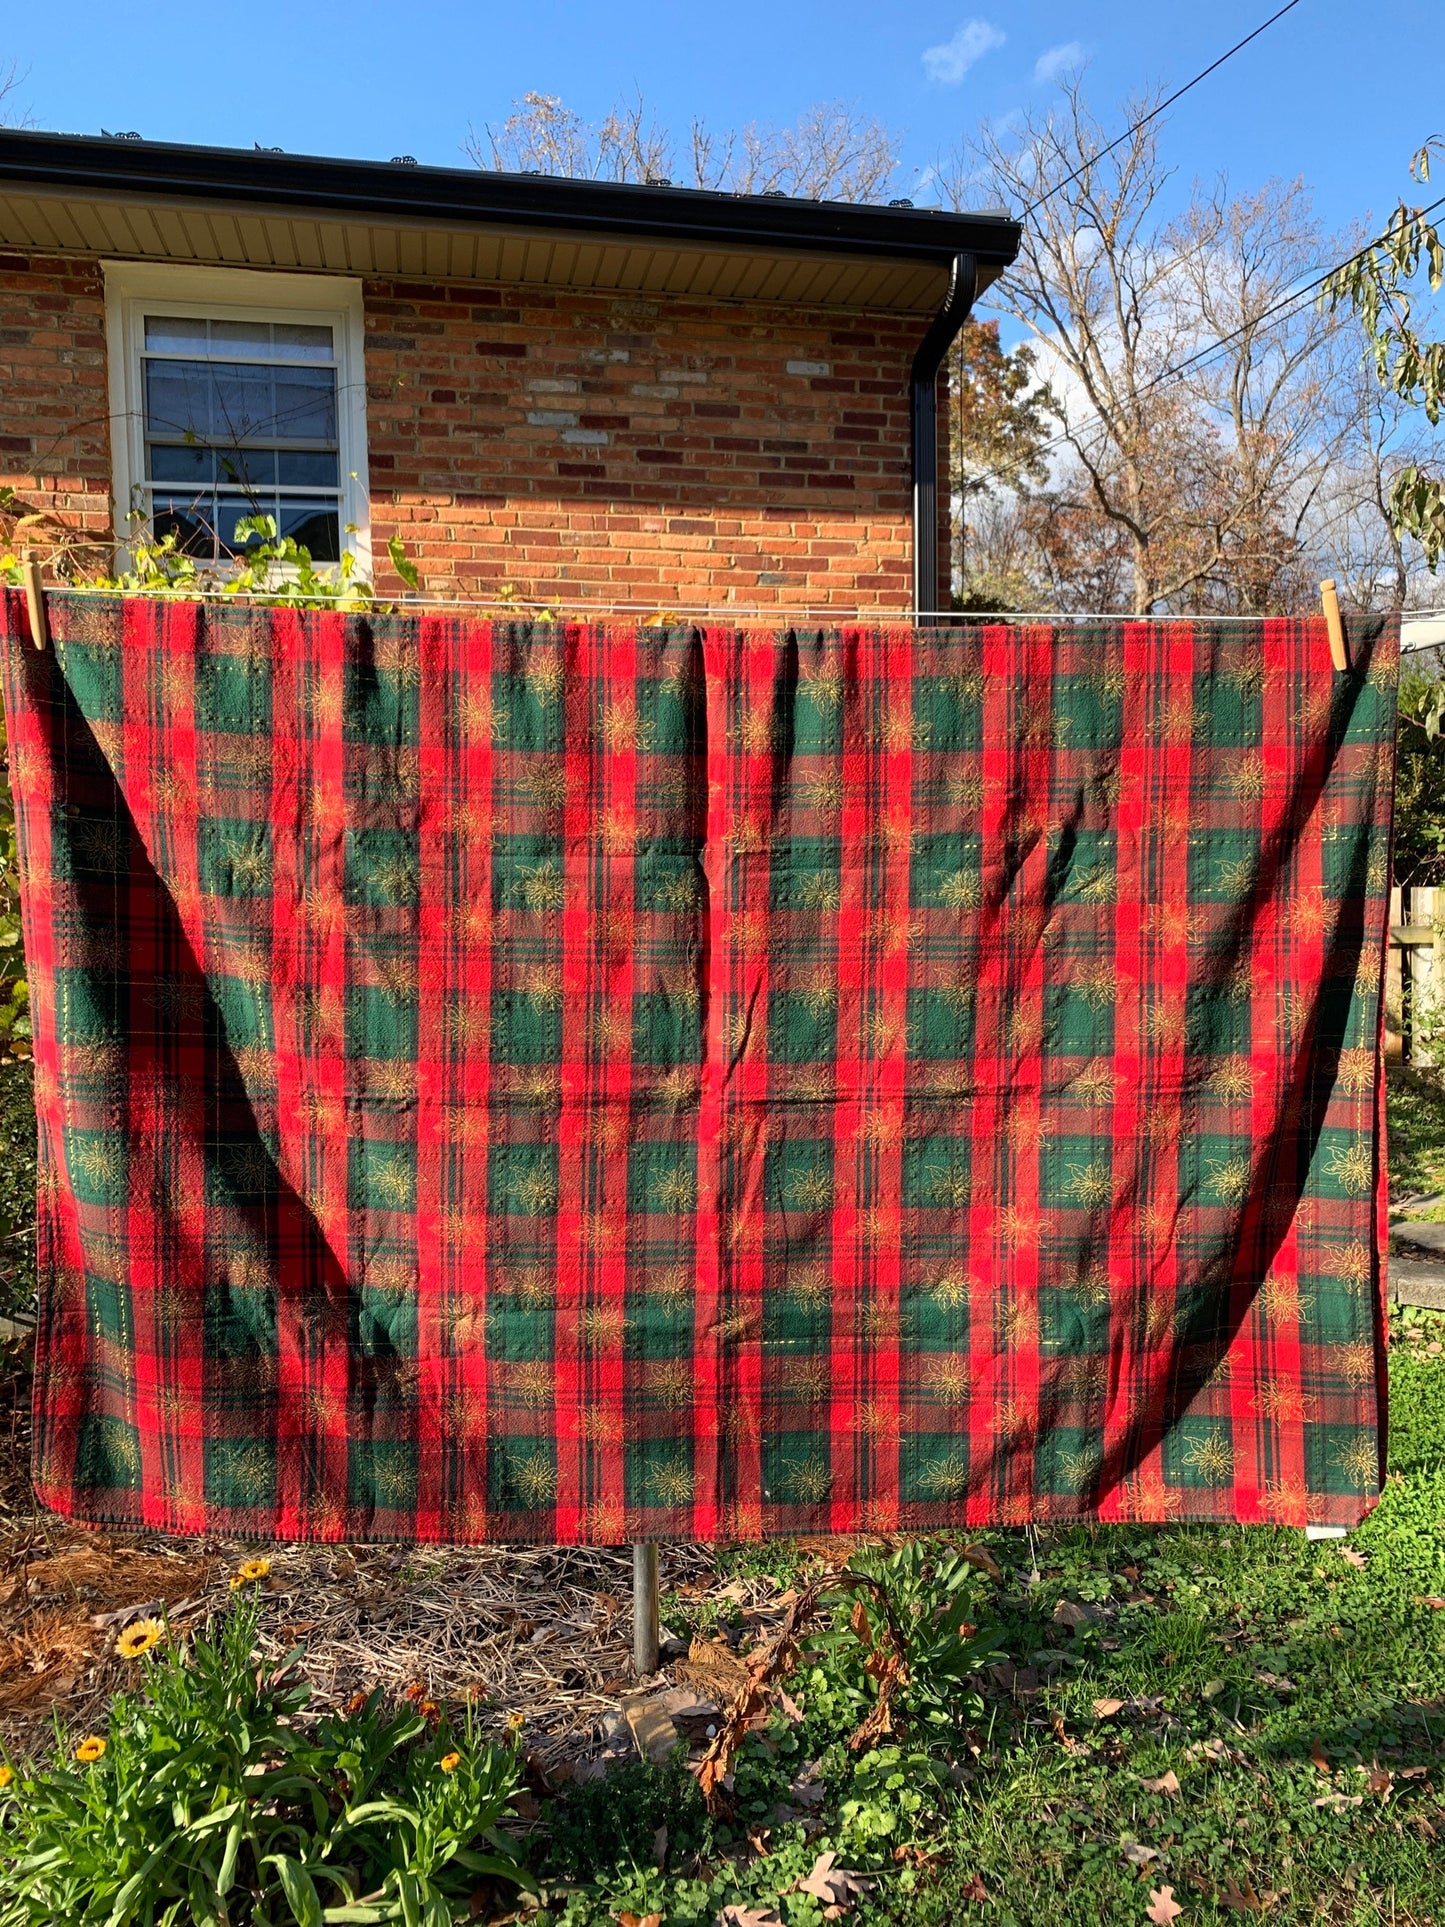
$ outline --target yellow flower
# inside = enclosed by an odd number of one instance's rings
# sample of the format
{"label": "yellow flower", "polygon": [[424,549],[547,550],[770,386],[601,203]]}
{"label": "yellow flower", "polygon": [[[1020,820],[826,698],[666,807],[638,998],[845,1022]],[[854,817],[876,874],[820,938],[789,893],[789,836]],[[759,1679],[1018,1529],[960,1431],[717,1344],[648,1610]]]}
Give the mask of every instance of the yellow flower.
{"label": "yellow flower", "polygon": [[231,1591],[237,1591],[249,1583],[259,1583],[269,1576],[271,1569],[271,1560],[265,1557],[256,1557],[243,1562],[230,1582]]}
{"label": "yellow flower", "polygon": [[441,1757],[439,1762],[440,1770],[444,1773],[452,1773],[460,1763],[460,1754],[455,1751],[451,1751]]}
{"label": "yellow flower", "polygon": [[80,1763],[91,1764],[99,1760],[106,1750],[107,1742],[105,1738],[97,1736],[89,1736],[76,1747],[75,1757]]}
{"label": "yellow flower", "polygon": [[525,1724],[525,1717],[519,1713],[513,1713],[509,1718],[508,1724],[510,1729],[514,1732],[519,1732]]}
{"label": "yellow flower", "polygon": [[14,1776],[13,1769],[7,1764],[0,1764],[0,1790],[7,1788],[13,1780]]}
{"label": "yellow flower", "polygon": [[146,1618],[134,1622],[123,1630],[116,1641],[116,1652],[121,1656],[128,1659],[138,1658],[163,1638],[165,1629],[162,1623],[152,1618]]}

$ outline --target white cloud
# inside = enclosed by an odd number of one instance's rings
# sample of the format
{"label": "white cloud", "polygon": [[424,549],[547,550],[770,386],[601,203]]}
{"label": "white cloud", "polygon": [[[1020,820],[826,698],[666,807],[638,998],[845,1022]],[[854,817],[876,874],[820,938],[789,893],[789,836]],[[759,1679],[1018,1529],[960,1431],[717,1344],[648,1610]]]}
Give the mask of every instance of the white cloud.
{"label": "white cloud", "polygon": [[982,19],[973,19],[962,25],[950,40],[925,50],[922,59],[928,78],[949,86],[962,81],[969,69],[988,53],[1002,46],[1007,38],[1000,29]]}
{"label": "white cloud", "polygon": [[1053,84],[1069,73],[1078,69],[1086,60],[1086,49],[1080,41],[1071,41],[1050,48],[1040,55],[1035,64],[1033,78],[1036,83]]}

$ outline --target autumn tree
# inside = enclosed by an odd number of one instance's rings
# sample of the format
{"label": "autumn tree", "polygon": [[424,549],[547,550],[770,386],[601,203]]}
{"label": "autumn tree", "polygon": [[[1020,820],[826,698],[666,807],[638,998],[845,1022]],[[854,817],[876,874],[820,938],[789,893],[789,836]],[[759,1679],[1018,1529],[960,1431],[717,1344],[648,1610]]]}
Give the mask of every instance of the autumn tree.
{"label": "autumn tree", "polygon": [[740,130],[719,132],[695,117],[681,136],[658,119],[639,93],[634,101],[617,105],[599,121],[591,124],[555,96],[532,92],[513,103],[513,112],[501,123],[469,138],[466,151],[479,166],[510,172],[537,172],[565,177],[634,182],[678,180],[693,188],[754,194],[781,193],[804,198],[875,202],[886,197],[899,165],[899,139],[880,122],[843,103],[822,103],[809,108],[791,128],[750,123]]}
{"label": "autumn tree", "polygon": [[1068,498],[1086,495],[1099,521],[1120,533],[1130,558],[1125,603],[1137,612],[1206,606],[1253,610],[1276,605],[1287,588],[1302,526],[1331,458],[1323,405],[1339,323],[1305,301],[1290,307],[1289,298],[1325,246],[1301,185],[1274,183],[1246,197],[1231,197],[1222,184],[1187,194],[1182,212],[1168,212],[1170,173],[1162,162],[1154,98],[1125,103],[1126,137],[1117,143],[1090,113],[1077,78],[1069,79],[1056,107],[1000,130],[987,125],[942,178],[955,184],[955,201],[983,192],[1021,211],[1024,229],[1019,259],[989,297],[1035,337],[1038,369],[1049,381]]}
{"label": "autumn tree", "polygon": [[947,365],[951,415],[949,441],[951,495],[955,505],[956,571],[963,607],[1003,607],[1016,591],[1016,583],[969,558],[969,526],[975,500],[999,489],[1015,490],[1044,481],[1047,470],[1043,451],[1051,435],[1051,393],[1036,377],[1034,352],[1026,343],[1008,351],[1001,346],[997,320],[967,320],[950,350]]}

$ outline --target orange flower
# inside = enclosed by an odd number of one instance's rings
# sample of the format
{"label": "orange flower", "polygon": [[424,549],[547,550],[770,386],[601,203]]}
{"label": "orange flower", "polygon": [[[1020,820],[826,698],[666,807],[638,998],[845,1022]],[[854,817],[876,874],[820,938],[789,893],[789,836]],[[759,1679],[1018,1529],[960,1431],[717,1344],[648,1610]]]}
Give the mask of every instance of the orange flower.
{"label": "orange flower", "polygon": [[439,1762],[440,1770],[444,1773],[452,1773],[460,1763],[460,1754],[455,1751],[451,1751],[441,1757]]}
{"label": "orange flower", "polygon": [[0,1764],[0,1790],[7,1788],[13,1780],[14,1776],[13,1769],[7,1764]]}
{"label": "orange flower", "polygon": [[78,1745],[75,1751],[75,1757],[80,1763],[89,1764],[97,1762],[106,1751],[107,1743],[105,1738],[98,1736],[89,1736]]}
{"label": "orange flower", "polygon": [[162,1623],[152,1618],[145,1618],[134,1622],[122,1631],[117,1640],[115,1650],[120,1656],[130,1659],[138,1658],[163,1638],[165,1629]]}

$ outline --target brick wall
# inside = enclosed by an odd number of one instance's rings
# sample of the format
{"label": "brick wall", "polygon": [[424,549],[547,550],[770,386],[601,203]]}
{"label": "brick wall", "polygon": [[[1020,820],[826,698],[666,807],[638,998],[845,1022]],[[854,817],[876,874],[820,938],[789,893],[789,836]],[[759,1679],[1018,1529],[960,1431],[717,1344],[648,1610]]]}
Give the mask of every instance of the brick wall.
{"label": "brick wall", "polygon": [[103,280],[97,262],[0,254],[0,483],[14,486],[30,502],[85,532],[102,534],[109,526],[111,476]]}
{"label": "brick wall", "polygon": [[510,581],[521,598],[676,604],[904,609],[912,601],[907,369],[925,324],[914,318],[515,289],[368,282],[365,290],[373,530],[379,554],[397,532],[429,581],[487,593]]}
{"label": "brick wall", "polygon": [[[398,534],[431,590],[492,596],[509,583],[518,599],[688,608],[776,606],[898,611],[912,601],[907,369],[926,322],[919,318],[484,286],[390,281],[365,284],[372,536],[380,587],[399,589],[386,561],[387,539]],[[89,531],[106,526],[110,472],[102,279],[96,262],[0,256],[0,478]]]}

